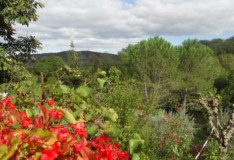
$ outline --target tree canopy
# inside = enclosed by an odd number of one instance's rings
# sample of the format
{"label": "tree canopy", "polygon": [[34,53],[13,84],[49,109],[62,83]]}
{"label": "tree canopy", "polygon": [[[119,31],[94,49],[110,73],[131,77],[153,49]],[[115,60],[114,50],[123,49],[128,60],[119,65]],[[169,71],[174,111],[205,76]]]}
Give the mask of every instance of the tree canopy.
{"label": "tree canopy", "polygon": [[40,74],[40,72],[42,72],[47,76],[51,75],[51,74],[59,69],[65,65],[65,63],[61,57],[55,56],[50,56],[42,58],[41,59],[37,61],[34,67],[34,70],[36,74]]}
{"label": "tree canopy", "polygon": [[21,37],[15,38],[16,31],[14,27],[15,22],[16,23],[28,26],[30,21],[36,21],[38,18],[36,11],[37,8],[42,8],[44,5],[40,2],[33,0],[1,0],[0,3],[0,37],[4,40],[0,42],[0,46],[2,46],[6,51],[8,56],[14,57],[15,58],[19,60],[25,60],[30,57],[30,54],[36,51],[36,50],[40,45],[40,43],[33,36],[25,37]]}
{"label": "tree canopy", "polygon": [[218,38],[210,40],[201,40],[200,43],[201,43],[208,46],[209,47],[213,50],[214,54],[218,55],[221,54],[234,54],[234,36],[232,37],[231,37],[227,39],[222,39]]}

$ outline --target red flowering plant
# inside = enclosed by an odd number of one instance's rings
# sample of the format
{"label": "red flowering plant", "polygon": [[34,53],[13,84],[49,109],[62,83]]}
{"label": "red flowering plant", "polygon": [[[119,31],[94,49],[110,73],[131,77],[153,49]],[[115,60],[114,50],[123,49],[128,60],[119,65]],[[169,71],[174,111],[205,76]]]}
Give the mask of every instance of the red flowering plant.
{"label": "red flowering plant", "polygon": [[121,149],[119,143],[112,143],[111,139],[107,136],[100,136],[93,137],[88,135],[86,127],[87,122],[81,119],[76,120],[68,110],[64,108],[56,106],[55,101],[51,99],[47,101],[47,103],[38,105],[37,110],[33,115],[13,104],[13,98],[7,97],[0,101],[0,159],[28,159],[43,160],[66,159],[70,160],[74,159],[93,160],[127,160],[130,158],[129,154]]}

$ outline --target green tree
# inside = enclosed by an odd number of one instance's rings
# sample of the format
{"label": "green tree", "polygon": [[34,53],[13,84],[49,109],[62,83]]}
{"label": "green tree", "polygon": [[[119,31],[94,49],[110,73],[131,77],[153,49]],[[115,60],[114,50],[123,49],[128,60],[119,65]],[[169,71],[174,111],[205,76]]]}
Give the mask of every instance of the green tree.
{"label": "green tree", "polygon": [[100,58],[101,60],[101,64],[100,68],[101,68],[106,71],[107,71],[113,66],[115,66],[115,60],[109,55],[111,54],[101,54]]}
{"label": "green tree", "polygon": [[7,92],[12,89],[15,87],[13,87],[14,83],[18,83],[25,80],[32,79],[32,75],[29,72],[24,66],[21,62],[15,60],[6,55],[6,54],[5,50],[0,47],[0,92],[7,91]]}
{"label": "green tree", "polygon": [[61,68],[65,65],[65,63],[61,57],[57,56],[50,56],[42,58],[35,63],[34,69],[35,73],[39,75],[41,71],[42,72],[43,72],[46,77],[51,76],[53,73],[54,72]]}
{"label": "green tree", "polygon": [[234,37],[230,37],[230,38],[224,40],[219,38],[210,40],[211,41],[207,40],[201,40],[200,42],[205,45],[206,45],[212,49],[213,50],[215,55],[226,54],[234,54]]}
{"label": "green tree", "polygon": [[15,38],[15,34],[14,23],[18,23],[22,25],[26,25],[28,26],[30,21],[35,21],[38,19],[38,15],[36,14],[36,10],[39,6],[41,9],[44,5],[40,2],[38,2],[34,0],[1,0],[0,3],[0,36],[3,40],[0,44],[6,51],[7,55],[15,58],[21,60],[26,60],[29,56],[30,58],[31,53],[36,51],[36,48],[40,46],[40,43],[33,36],[27,37],[21,37]]}
{"label": "green tree", "polygon": [[88,73],[91,73],[93,74],[98,71],[97,70],[99,67],[100,69],[101,63],[98,57],[93,53],[91,53],[88,58],[87,63],[85,70],[88,70]]}
{"label": "green tree", "polygon": [[165,102],[166,98],[167,102],[171,101],[171,97],[170,92],[174,90],[177,85],[176,79],[179,79],[178,72],[179,58],[178,54],[174,48],[170,43],[159,37],[154,37],[156,38],[151,38],[147,40],[144,40],[135,45],[131,45],[124,49],[119,53],[122,62],[121,69],[124,75],[128,78],[130,77],[135,78],[144,84],[144,90],[146,99],[151,98],[158,99],[160,105]]}
{"label": "green tree", "polygon": [[222,75],[217,79],[215,83],[215,87],[217,88],[219,92],[218,92],[222,97],[222,106],[228,108],[232,108],[234,103],[234,55],[232,54],[222,54],[218,56],[218,58],[221,64],[224,69],[224,71]]}
{"label": "green tree", "polygon": [[75,51],[75,49],[74,51],[75,46],[72,40],[70,44],[70,49],[67,53],[67,62],[69,66],[75,69],[81,70],[83,68],[82,57],[80,53]]}
{"label": "green tree", "polygon": [[217,58],[214,56],[211,49],[201,44],[196,40],[187,40],[183,42],[182,46],[181,46],[177,48],[178,52],[180,55],[180,63],[179,68],[181,72],[181,81],[180,88],[177,92],[179,93],[181,97],[181,101],[184,107],[186,107],[189,105],[193,104],[193,100],[198,98],[199,94],[204,95],[208,94],[210,92],[215,92],[213,87],[215,79],[216,79],[220,76],[222,69]]}

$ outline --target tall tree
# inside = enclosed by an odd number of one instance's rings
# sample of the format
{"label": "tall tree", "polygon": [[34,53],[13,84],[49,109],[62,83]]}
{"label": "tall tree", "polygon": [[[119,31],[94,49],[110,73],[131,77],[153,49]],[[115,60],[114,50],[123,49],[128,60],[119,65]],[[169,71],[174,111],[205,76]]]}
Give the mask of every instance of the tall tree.
{"label": "tall tree", "polygon": [[218,60],[213,54],[212,50],[206,46],[203,45],[196,40],[185,40],[182,45],[177,48],[178,52],[180,55],[180,63],[179,68],[182,74],[181,75],[181,88],[177,91],[180,93],[183,106],[185,107],[192,103],[191,102],[192,99],[197,99],[199,95],[200,94],[204,95],[210,92],[214,92],[214,87],[213,87],[215,79],[217,79],[219,76],[221,72],[221,67]]}
{"label": "tall tree", "polygon": [[37,16],[36,10],[39,6],[41,9],[44,5],[40,2],[33,0],[1,0],[0,3],[0,36],[3,40],[4,41],[0,42],[0,46],[4,48],[6,51],[8,56],[14,57],[15,58],[19,60],[25,60],[30,57],[31,53],[36,51],[36,48],[40,46],[40,43],[33,36],[25,37],[21,37],[15,38],[16,31],[13,24],[17,23],[28,26],[30,21],[36,21],[38,18],[38,14]]}
{"label": "tall tree", "polygon": [[127,48],[122,50],[119,54],[123,63],[122,66],[122,70],[123,74],[135,78],[144,83],[144,87],[145,97],[149,97],[149,91],[153,97],[159,97],[159,102],[163,102],[166,98],[169,102],[170,93],[177,85],[175,84],[176,80],[179,76],[178,77],[177,67],[179,63],[179,59],[178,55],[175,51],[174,47],[168,42],[161,38],[155,37],[156,38],[151,38],[147,40],[144,40],[135,45],[128,46]]}
{"label": "tall tree", "polygon": [[71,41],[70,45],[70,49],[67,53],[67,62],[69,66],[76,69],[81,70],[83,65],[82,61],[82,57],[80,53],[75,51],[74,48],[75,50],[75,46],[73,41]]}

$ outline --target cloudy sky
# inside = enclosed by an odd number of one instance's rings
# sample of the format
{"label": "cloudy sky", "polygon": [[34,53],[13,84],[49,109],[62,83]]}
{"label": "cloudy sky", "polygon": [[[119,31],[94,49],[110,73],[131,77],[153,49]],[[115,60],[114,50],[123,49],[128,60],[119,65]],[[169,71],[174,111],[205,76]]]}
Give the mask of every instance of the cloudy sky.
{"label": "cloudy sky", "polygon": [[75,45],[75,50],[86,50],[116,53],[129,44],[134,44],[143,39],[156,36],[161,36],[173,44],[176,45],[180,44],[184,39],[193,38],[199,39],[228,38],[234,35],[234,0],[38,0],[45,4],[45,8],[38,10],[39,17],[38,21],[30,24],[28,28],[17,25],[17,29],[18,35],[35,35],[43,44],[43,50],[39,50],[39,53],[46,52],[54,52],[68,50],[71,40]]}

